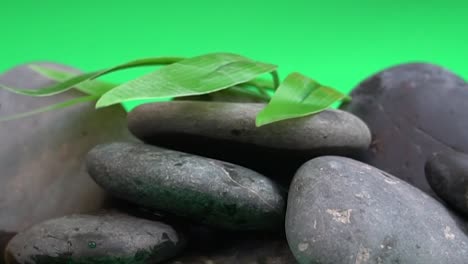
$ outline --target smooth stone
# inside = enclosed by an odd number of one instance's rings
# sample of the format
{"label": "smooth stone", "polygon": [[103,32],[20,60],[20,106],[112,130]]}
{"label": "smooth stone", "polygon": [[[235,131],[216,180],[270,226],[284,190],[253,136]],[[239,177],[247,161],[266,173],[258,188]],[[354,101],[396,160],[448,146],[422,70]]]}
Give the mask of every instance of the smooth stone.
{"label": "smooth stone", "polygon": [[[0,166],[2,170],[0,177],[0,253],[2,252],[9,237],[15,233],[44,220],[74,213],[93,212],[105,205],[106,198],[102,189],[97,186],[87,174],[83,161],[88,151],[96,144],[117,140],[135,140],[126,127],[126,112],[120,107],[112,107],[96,111],[92,103],[85,103],[68,108],[0,123]],[[34,98],[14,94],[0,89],[0,117],[24,112],[44,106],[61,102],[83,94],[73,91],[51,97]],[[50,85],[54,82],[29,69],[31,64],[23,64],[0,75],[0,84],[30,89],[34,89]],[[67,66],[52,63],[38,62],[33,64],[45,65],[73,72],[78,71]]]}
{"label": "smooth stone", "polygon": [[96,146],[89,154],[87,158],[87,164],[88,172],[99,185],[116,197],[130,201],[148,208],[170,213],[174,215],[188,218],[200,223],[227,229],[252,230],[276,230],[282,227],[284,220],[285,203],[283,190],[269,179],[251,170],[229,163],[198,156],[138,143],[113,143]]}
{"label": "smooth stone", "polygon": [[468,153],[468,138],[465,133],[468,129],[467,107],[468,95],[468,86],[463,79],[448,70],[436,65],[424,63],[409,63],[391,67],[374,74],[359,84],[351,93],[352,101],[339,107],[361,118],[369,127],[372,132],[372,143],[370,148],[360,157],[355,158],[383,170],[400,178],[428,193],[435,196],[426,179],[424,171],[425,161],[435,153],[455,150]]}
{"label": "smooth stone", "polygon": [[230,241],[227,246],[218,249],[200,252],[191,252],[180,257],[175,258],[167,262],[167,264],[238,264],[242,263],[249,264],[293,264],[297,263],[294,258],[285,240],[273,239],[269,240],[257,239],[247,239],[243,240]]}
{"label": "smooth stone", "polygon": [[451,151],[453,152],[438,153],[428,160],[425,167],[426,176],[429,183],[432,188],[439,197],[458,212],[468,216],[468,155],[463,153]]}
{"label": "smooth stone", "polygon": [[438,263],[466,264],[468,259],[468,248],[467,225],[436,200],[413,186],[385,172],[358,161],[343,157],[325,156],[310,160],[300,168],[294,178],[289,193],[286,220],[286,234],[289,245],[297,260],[302,264],[317,263],[344,264],[385,263],[440,264]]}
{"label": "smooth stone", "polygon": [[16,235],[9,243],[6,250],[6,264],[24,264],[79,263],[83,264],[87,263],[112,264],[160,263],[176,255],[184,246],[185,242],[171,226],[163,223],[142,219],[119,213],[108,213],[100,215],[72,215],[46,221],[36,225]]}
{"label": "smooth stone", "polygon": [[366,125],[359,119],[351,114],[338,110],[326,110],[315,115],[278,122],[256,128],[255,121],[256,116],[266,105],[261,103],[208,102],[192,101],[176,101],[141,105],[128,114],[128,125],[131,132],[139,138],[150,144],[230,162],[253,169],[268,176],[287,184],[296,170],[303,163],[313,157],[326,154],[345,155],[352,155],[368,147],[370,143],[370,133]]}

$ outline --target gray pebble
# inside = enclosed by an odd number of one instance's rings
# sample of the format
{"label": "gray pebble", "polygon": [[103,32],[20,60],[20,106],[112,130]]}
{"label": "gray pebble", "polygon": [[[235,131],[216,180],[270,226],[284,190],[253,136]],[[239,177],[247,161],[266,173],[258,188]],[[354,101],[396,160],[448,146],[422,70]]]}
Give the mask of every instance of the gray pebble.
{"label": "gray pebble", "polygon": [[174,229],[163,223],[151,221],[117,213],[109,213],[101,215],[72,215],[46,221],[36,225],[27,230],[16,235],[9,243],[6,250],[6,256],[7,264],[87,264],[91,263],[100,264],[129,264],[160,263],[165,260],[176,255],[183,247],[184,243]]}
{"label": "gray pebble", "polygon": [[424,171],[425,162],[436,152],[457,151],[468,153],[468,138],[465,133],[468,129],[468,84],[459,76],[440,66],[426,63],[407,63],[388,68],[374,74],[359,84],[351,93],[353,100],[340,108],[361,118],[369,127],[372,132],[372,143],[370,148],[357,159],[394,175],[430,194],[435,196],[426,179]]}
{"label": "gray pebble", "polygon": [[[133,139],[126,126],[126,114],[120,106],[96,111],[92,103],[85,103],[67,108],[0,123],[0,167],[2,171],[0,178],[0,256],[11,235],[41,221],[74,213],[82,213],[93,212],[105,206],[106,198],[104,193],[87,174],[82,161],[90,149],[97,144],[115,140],[129,140]],[[50,97],[39,98],[19,95],[0,89],[0,116],[4,117],[72,99],[84,95],[74,90]],[[77,73],[78,71],[67,66],[53,63],[38,62],[17,66],[0,75],[0,84],[27,89],[35,89],[55,83],[30,69],[31,64],[46,66]],[[1,264],[4,258],[0,258]]]}
{"label": "gray pebble", "polygon": [[172,149],[191,153],[234,163],[250,168],[285,183],[289,182],[293,174],[301,164],[313,157],[327,154],[344,155],[353,155],[357,152],[368,148],[370,141],[370,133],[366,125],[358,118],[351,114],[337,110],[326,110],[315,115],[283,121],[259,127],[255,126],[255,119],[260,110],[264,108],[266,104],[258,103],[240,103],[185,101],[146,104],[138,107],[128,114],[128,124],[130,131],[139,138],[148,143]]}
{"label": "gray pebble", "polygon": [[438,264],[442,263],[465,264],[468,258],[468,241],[466,223],[452,214],[439,202],[413,186],[387,173],[360,162],[344,157],[325,156],[314,159],[303,165],[295,176],[289,192],[286,222],[286,233],[289,245],[300,264],[319,263],[342,264],[385,263]]}
{"label": "gray pebble", "polygon": [[438,153],[428,160],[425,167],[426,176],[429,183],[432,188],[438,196],[454,209],[468,217],[468,155],[458,152],[450,152]]}
{"label": "gray pebble", "polygon": [[191,219],[198,222],[222,228],[250,230],[276,230],[282,226],[284,219],[285,201],[283,197],[283,191],[269,179],[251,170],[233,164],[143,144],[125,143],[113,143],[95,147],[89,154],[87,160],[88,171],[95,181],[106,190],[116,197],[127,200],[151,209],[158,210]]}

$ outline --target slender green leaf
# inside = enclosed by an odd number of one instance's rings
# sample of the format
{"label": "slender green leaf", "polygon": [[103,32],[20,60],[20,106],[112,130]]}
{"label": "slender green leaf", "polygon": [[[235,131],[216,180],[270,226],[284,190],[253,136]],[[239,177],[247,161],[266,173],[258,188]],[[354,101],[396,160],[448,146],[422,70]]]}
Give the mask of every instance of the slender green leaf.
{"label": "slender green leaf", "polygon": [[70,78],[63,82],[51,86],[33,90],[27,89],[16,88],[0,85],[0,87],[11,92],[23,95],[34,96],[38,97],[55,95],[64,92],[85,81],[94,79],[107,74],[117,71],[130,68],[146,66],[164,65],[173,63],[182,60],[182,58],[174,57],[158,57],[156,58],[151,58],[141,59],[122,64],[108,69],[87,73]]}
{"label": "slender green leaf", "polygon": [[46,112],[49,111],[56,110],[72,106],[76,104],[94,101],[98,99],[99,96],[93,95],[89,95],[91,96],[87,96],[76,98],[63,102],[36,109],[32,111],[27,112],[8,116],[4,117],[0,117],[0,122],[12,120],[21,118]]}
{"label": "slender green leaf", "polygon": [[282,120],[305,116],[317,113],[327,108],[334,103],[340,100],[349,98],[348,96],[329,87],[323,86],[317,82],[299,73],[291,73],[279,87],[268,105],[257,115],[256,122],[257,127]]}
{"label": "slender green leaf", "polygon": [[[89,95],[101,95],[112,89],[118,85],[98,80],[89,80],[78,84],[74,86],[78,90]],[[31,65],[30,68],[45,77],[58,82],[62,82],[74,77],[78,75],[67,71],[63,70],[54,69],[49,67],[36,65]]]}
{"label": "slender green leaf", "polygon": [[156,71],[121,85],[104,94],[98,101],[96,107],[99,108],[131,100],[136,100],[158,98],[187,96],[204,94],[213,92],[228,88],[232,86],[250,81],[263,74],[272,72],[276,70],[276,65],[268,64],[254,61],[239,55],[228,53],[212,53],[205,55],[199,56],[183,60],[161,68]]}

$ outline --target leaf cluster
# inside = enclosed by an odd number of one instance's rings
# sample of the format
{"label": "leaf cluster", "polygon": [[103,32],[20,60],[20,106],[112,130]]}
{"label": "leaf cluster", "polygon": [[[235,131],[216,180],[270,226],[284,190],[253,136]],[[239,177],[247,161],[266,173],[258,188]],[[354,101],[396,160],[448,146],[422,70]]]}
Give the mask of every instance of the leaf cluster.
{"label": "leaf cluster", "polygon": [[[283,120],[305,116],[317,113],[329,107],[337,101],[350,99],[348,96],[330,87],[325,86],[310,78],[297,72],[291,73],[281,82],[276,65],[257,61],[234,53],[210,53],[189,58],[171,57],[161,57],[140,59],[102,70],[76,75],[43,66],[32,66],[33,70],[48,78],[58,82],[54,85],[33,90],[5,86],[0,84],[0,88],[22,95],[34,97],[54,96],[72,89],[76,89],[87,95],[64,102],[27,112],[5,117],[0,117],[0,121],[15,119],[62,108],[85,102],[96,101],[96,109],[137,100],[151,101],[196,96],[228,90],[234,93],[242,93],[247,96],[255,97],[265,102],[267,106],[256,116],[256,125],[261,126]],[[142,66],[162,66],[154,71],[121,84],[115,84],[98,80],[99,77],[123,70]],[[270,74],[272,78],[269,82],[261,78],[266,74]]]}

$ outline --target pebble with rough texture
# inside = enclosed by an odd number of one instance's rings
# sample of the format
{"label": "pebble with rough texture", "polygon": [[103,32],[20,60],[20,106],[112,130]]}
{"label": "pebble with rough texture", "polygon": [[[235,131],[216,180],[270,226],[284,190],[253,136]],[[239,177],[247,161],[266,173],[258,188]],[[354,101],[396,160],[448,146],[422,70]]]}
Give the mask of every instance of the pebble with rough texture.
{"label": "pebble with rough texture", "polygon": [[436,152],[459,151],[468,153],[468,118],[467,114],[468,84],[459,76],[440,66],[426,63],[407,63],[391,67],[374,74],[359,84],[351,93],[352,101],[339,107],[354,114],[366,122],[372,132],[372,143],[370,148],[358,159],[398,177],[428,193],[435,196],[425,177],[424,169],[426,161]]}
{"label": "pebble with rough texture", "polygon": [[427,179],[431,187],[440,198],[446,202],[453,208],[468,217],[468,155],[460,152],[446,152],[444,153],[438,153],[428,160],[425,169]]}
{"label": "pebble with rough texture", "polygon": [[183,249],[184,242],[173,228],[163,223],[138,218],[118,213],[108,213],[100,215],[72,215],[46,221],[36,225],[25,231],[19,233],[10,241],[6,249],[6,256],[7,264],[92,264],[146,264],[160,263],[176,255]]}
{"label": "pebble with rough texture", "polygon": [[95,181],[106,190],[116,197],[130,201],[150,209],[158,210],[171,213],[201,223],[222,228],[245,230],[276,230],[281,228],[284,222],[285,201],[283,197],[284,191],[269,179],[253,171],[237,165],[212,159],[138,143],[114,143],[96,146],[89,154],[87,158],[87,167],[90,174]]}
{"label": "pebble with rough texture", "polygon": [[[97,144],[117,140],[134,140],[127,128],[125,111],[120,107],[112,107],[96,111],[92,103],[84,103],[67,108],[9,121],[5,121],[0,124],[0,167],[2,171],[0,177],[0,255],[3,255],[3,249],[12,235],[32,225],[48,219],[74,213],[89,213],[106,206],[106,195],[88,176],[82,161],[90,149]],[[5,117],[65,101],[83,95],[74,90],[56,96],[39,98],[19,95],[0,89],[0,116]],[[80,73],[75,69],[61,64],[40,62],[16,66],[0,75],[0,84],[27,89],[36,89],[56,83],[34,71],[29,66],[34,65],[45,66],[73,73]],[[0,258],[2,264],[4,258]]]}
{"label": "pebble with rough texture", "polygon": [[457,217],[435,199],[411,185],[387,173],[363,163],[345,157],[325,156],[310,160],[300,168],[295,176],[290,188],[286,218],[286,233],[289,245],[297,260],[302,264],[316,263],[327,264],[400,263],[423,264],[438,264],[443,263],[466,264],[468,259],[468,250],[467,223]]}
{"label": "pebble with rough texture", "polygon": [[344,155],[353,155],[357,152],[367,149],[370,143],[370,132],[366,125],[357,117],[349,113],[338,110],[326,110],[315,115],[292,119],[270,124],[260,127],[256,127],[255,122],[256,116],[266,105],[261,103],[206,102],[196,101],[177,101],[146,104],[138,107],[129,113],[128,120],[129,130],[139,138],[148,143],[172,149],[235,163],[255,170],[268,176],[287,184],[298,167],[303,163],[313,157],[327,154]]}

